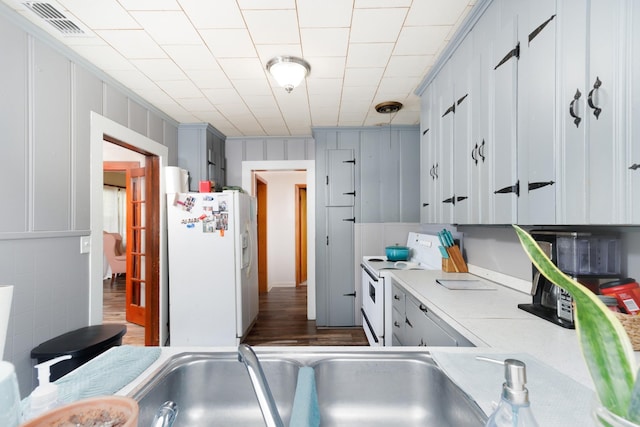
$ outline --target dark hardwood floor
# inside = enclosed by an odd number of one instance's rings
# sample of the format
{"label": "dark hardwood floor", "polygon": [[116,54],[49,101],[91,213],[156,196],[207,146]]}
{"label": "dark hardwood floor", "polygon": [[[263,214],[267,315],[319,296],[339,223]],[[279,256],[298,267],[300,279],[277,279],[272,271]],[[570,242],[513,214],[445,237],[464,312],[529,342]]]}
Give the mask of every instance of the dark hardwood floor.
{"label": "dark hardwood floor", "polygon": [[306,316],[307,292],[306,286],[296,287],[274,288],[268,293],[260,294],[259,312],[257,321],[243,341],[250,345],[291,346],[351,346],[368,345],[366,337],[361,327],[351,328],[320,328],[316,327],[315,321],[309,321]]}
{"label": "dark hardwood floor", "polygon": [[125,275],[117,276],[112,287],[109,279],[103,281],[103,323],[107,324],[110,323],[125,324],[127,327],[127,331],[122,340],[122,344],[127,345],[144,346],[144,327],[131,323],[126,321],[125,306]]}
{"label": "dark hardwood floor", "polygon": [[[307,290],[306,286],[295,288],[274,288],[268,293],[260,294],[259,313],[257,321],[243,341],[249,345],[294,346],[368,346],[367,340],[362,328],[320,328],[316,327],[315,321],[309,321],[306,316]],[[105,280],[103,284],[104,302],[103,323],[127,324],[127,332],[123,338],[123,344],[144,346],[144,328],[126,321],[125,314],[125,281],[124,276],[118,276],[112,288],[109,280]]]}

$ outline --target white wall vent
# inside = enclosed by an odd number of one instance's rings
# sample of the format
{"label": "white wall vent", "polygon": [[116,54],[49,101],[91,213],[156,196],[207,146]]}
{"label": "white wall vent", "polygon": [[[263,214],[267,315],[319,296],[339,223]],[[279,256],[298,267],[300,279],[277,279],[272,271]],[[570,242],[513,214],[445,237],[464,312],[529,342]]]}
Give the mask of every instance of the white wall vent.
{"label": "white wall vent", "polygon": [[64,35],[83,35],[85,33],[79,26],[69,19],[51,4],[43,2],[23,2],[24,5],[57,29]]}

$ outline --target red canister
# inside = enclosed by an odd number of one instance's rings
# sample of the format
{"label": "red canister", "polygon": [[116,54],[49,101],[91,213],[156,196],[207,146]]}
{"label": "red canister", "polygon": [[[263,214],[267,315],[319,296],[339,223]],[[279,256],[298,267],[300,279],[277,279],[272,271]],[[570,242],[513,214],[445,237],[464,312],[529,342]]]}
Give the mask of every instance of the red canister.
{"label": "red canister", "polygon": [[629,278],[628,278],[605,283],[600,286],[600,294],[613,296],[617,299],[619,308],[626,313],[634,315],[640,313],[640,287],[634,279]]}

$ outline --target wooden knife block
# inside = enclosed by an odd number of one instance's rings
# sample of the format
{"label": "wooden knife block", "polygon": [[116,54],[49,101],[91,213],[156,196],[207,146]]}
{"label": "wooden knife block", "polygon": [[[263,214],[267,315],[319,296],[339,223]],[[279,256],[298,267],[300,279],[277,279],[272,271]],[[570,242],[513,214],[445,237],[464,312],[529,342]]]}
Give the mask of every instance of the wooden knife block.
{"label": "wooden knife block", "polygon": [[442,271],[447,272],[456,272],[455,267],[451,259],[452,258],[442,258]]}
{"label": "wooden knife block", "polygon": [[446,248],[450,258],[443,258],[442,263],[442,270],[446,272],[468,272],[468,267],[462,256],[460,249],[457,245],[455,245]]}

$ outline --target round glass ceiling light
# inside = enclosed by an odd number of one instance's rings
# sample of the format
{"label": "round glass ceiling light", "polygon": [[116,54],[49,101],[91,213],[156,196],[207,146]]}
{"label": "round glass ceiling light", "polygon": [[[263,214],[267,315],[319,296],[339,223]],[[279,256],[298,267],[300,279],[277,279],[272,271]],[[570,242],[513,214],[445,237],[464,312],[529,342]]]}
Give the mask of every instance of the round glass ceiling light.
{"label": "round glass ceiling light", "polygon": [[300,58],[289,56],[279,56],[272,59],[266,64],[266,68],[272,75],[277,82],[281,86],[289,93],[303,81],[310,71],[310,65],[304,60]]}

